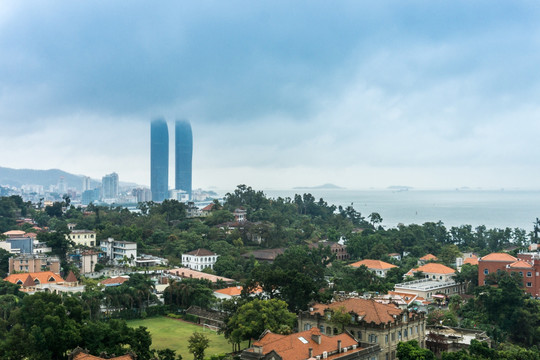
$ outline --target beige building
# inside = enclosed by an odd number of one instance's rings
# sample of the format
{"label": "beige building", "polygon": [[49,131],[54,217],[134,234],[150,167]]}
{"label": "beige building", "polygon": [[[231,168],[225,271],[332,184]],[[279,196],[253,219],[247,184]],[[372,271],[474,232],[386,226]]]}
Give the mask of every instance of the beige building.
{"label": "beige building", "polygon": [[380,277],[385,277],[388,271],[393,268],[397,268],[397,266],[383,261],[379,260],[364,259],[364,260],[359,261],[349,265],[349,266],[353,267],[358,268],[362,266],[366,266],[369,270],[375,274]]}
{"label": "beige building", "polygon": [[28,272],[32,273],[46,271],[50,271],[56,274],[60,273],[60,262],[59,258],[52,256],[28,254],[21,254],[21,255],[14,257],[9,258],[9,275],[18,272]]}
{"label": "beige building", "polygon": [[70,234],[68,235],[69,239],[75,243],[75,246],[80,246],[93,247],[97,246],[96,237],[96,232],[91,230],[72,230]]}
{"label": "beige building", "polygon": [[343,327],[359,341],[379,345],[381,350],[378,360],[387,360],[396,359],[396,352],[397,344],[401,341],[417,340],[421,347],[425,347],[425,319],[423,314],[401,309],[392,304],[382,304],[372,300],[352,298],[341,301],[329,304],[315,304],[308,311],[300,312],[298,318],[298,327],[301,332],[317,327],[323,334],[332,335],[339,332],[336,324],[332,322],[332,310],[343,309],[351,315],[350,323]]}

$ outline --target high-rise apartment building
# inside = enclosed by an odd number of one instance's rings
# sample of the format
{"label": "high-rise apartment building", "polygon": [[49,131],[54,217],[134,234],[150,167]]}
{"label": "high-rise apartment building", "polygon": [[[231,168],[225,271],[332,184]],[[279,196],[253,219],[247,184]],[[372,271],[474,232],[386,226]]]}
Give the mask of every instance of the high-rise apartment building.
{"label": "high-rise apartment building", "polygon": [[90,177],[86,176],[83,177],[82,186],[82,192],[89,190],[91,190],[91,181]]}
{"label": "high-rise apartment building", "polygon": [[160,202],[168,198],[169,154],[169,137],[167,124],[164,119],[156,119],[151,122],[151,184],[152,200],[155,201]]}
{"label": "high-rise apartment building", "polygon": [[175,124],[175,190],[182,190],[188,193],[189,198],[191,199],[192,187],[192,159],[193,141],[191,125],[187,120],[177,120]]}
{"label": "high-rise apartment building", "polygon": [[119,193],[119,179],[118,175],[114,171],[113,173],[106,175],[102,178],[102,198],[105,199],[116,199]]}

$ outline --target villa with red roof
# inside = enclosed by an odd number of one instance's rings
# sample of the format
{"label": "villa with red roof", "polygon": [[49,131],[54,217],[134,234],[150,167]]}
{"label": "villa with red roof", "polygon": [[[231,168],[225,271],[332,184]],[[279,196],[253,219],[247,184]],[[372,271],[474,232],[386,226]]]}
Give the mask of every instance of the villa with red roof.
{"label": "villa with red roof", "polygon": [[80,292],[84,291],[84,286],[80,286],[78,281],[74,274],[70,271],[67,278],[64,280],[61,276],[50,271],[43,271],[41,272],[19,273],[11,274],[7,277],[4,280],[21,286],[21,290],[29,294],[42,291],[47,291],[55,293],[72,292]]}
{"label": "villa with red roof", "polygon": [[431,254],[427,254],[419,259],[418,263],[421,264],[425,264],[429,262],[437,261],[439,260],[435,255]]}
{"label": "villa with red roof", "polygon": [[349,266],[353,267],[358,268],[362,266],[366,266],[369,270],[375,274],[380,277],[386,277],[386,273],[393,268],[397,268],[397,266],[380,260],[374,260],[366,259],[359,261],[349,265]]}
{"label": "villa with red roof", "polygon": [[378,359],[396,359],[396,346],[400,341],[417,340],[421,347],[424,347],[425,333],[425,319],[422,313],[411,312],[407,309],[401,309],[393,304],[383,304],[372,299],[351,298],[341,301],[337,301],[330,304],[313,304],[308,311],[301,311],[298,316],[298,329],[306,331],[315,328],[319,329],[321,334],[332,335],[338,332],[336,325],[332,321],[332,312],[336,310],[343,310],[351,316],[351,322],[345,326],[345,330],[361,342],[377,344],[381,347],[381,353]]}
{"label": "villa with red roof", "polygon": [[377,359],[380,352],[380,347],[375,344],[361,344],[350,334],[345,332],[334,336],[323,335],[316,327],[309,330],[288,335],[281,335],[266,331],[262,334],[259,340],[253,343],[253,347],[246,350],[241,353],[240,358],[250,360],[295,360],[318,359],[329,359],[336,360],[341,359],[360,360]]}
{"label": "villa with red roof", "polygon": [[502,271],[510,273],[518,273],[523,279],[523,287],[524,291],[535,297],[540,296],[540,254],[536,253],[520,253],[517,258],[507,253],[492,253],[478,259],[478,277],[479,285],[485,285],[487,276],[498,271]]}
{"label": "villa with red roof", "polygon": [[455,274],[456,270],[444,265],[436,263],[427,263],[427,264],[420,266],[416,268],[412,269],[404,275],[405,277],[410,276],[414,276],[414,274],[418,272],[422,272],[425,278],[431,279],[439,281],[447,281],[451,279]]}
{"label": "villa with red roof", "polygon": [[394,291],[400,293],[415,295],[428,301],[436,299],[443,299],[455,294],[464,293],[466,284],[456,283],[454,279],[455,270],[442,264],[434,263],[428,263],[410,270],[403,277],[411,277],[418,273],[422,273],[422,278],[417,280],[402,283],[394,285]]}

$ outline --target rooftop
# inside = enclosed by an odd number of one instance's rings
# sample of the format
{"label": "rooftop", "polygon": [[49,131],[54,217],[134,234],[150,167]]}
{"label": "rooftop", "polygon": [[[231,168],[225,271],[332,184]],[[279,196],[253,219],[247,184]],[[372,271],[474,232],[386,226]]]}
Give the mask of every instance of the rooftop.
{"label": "rooftop", "polygon": [[523,268],[532,269],[533,267],[532,265],[522,260],[521,260],[514,262],[506,266],[513,268]]}
{"label": "rooftop", "polygon": [[412,269],[404,275],[411,276],[416,272],[420,272],[432,274],[451,274],[455,273],[455,270],[447,266],[441,264],[435,263],[429,263],[416,268]]}
{"label": "rooftop", "polygon": [[492,253],[480,258],[480,261],[500,261],[511,262],[515,262],[517,259],[509,254],[505,253]]}
{"label": "rooftop", "polygon": [[[312,349],[312,358],[319,356],[323,359],[323,353],[328,353],[327,358],[338,357],[363,349],[358,346],[358,342],[348,333],[344,333],[334,336],[323,335],[318,328],[313,328],[309,330],[288,335],[283,335],[275,334],[269,331],[265,332],[259,340],[253,343],[254,347],[249,350],[256,351],[258,347],[263,354],[267,354],[274,351],[284,360],[302,360],[310,358],[309,350]],[[341,341],[341,348],[348,348],[347,353],[337,353],[338,347],[338,341]]]}
{"label": "rooftop", "polygon": [[219,280],[226,282],[234,282],[234,280],[227,278],[198,271],[187,268],[175,268],[177,269],[172,269],[168,271],[169,274],[183,278],[206,279],[210,281],[215,283]]}
{"label": "rooftop", "polygon": [[436,291],[436,290],[450,286],[456,285],[456,281],[439,281],[427,279],[420,279],[422,280],[417,280],[403,283],[395,284],[395,291],[399,292],[401,290],[415,290],[424,291],[431,290]]}
{"label": "rooftop", "polygon": [[437,257],[432,254],[428,254],[424,256],[419,259],[419,260],[424,261],[437,261],[438,259]]}
{"label": "rooftop", "polygon": [[395,268],[398,266],[379,260],[374,260],[366,259],[354,263],[349,266],[355,267],[359,267],[363,265],[365,266],[369,269],[379,269],[381,270]]}
{"label": "rooftop", "polygon": [[217,255],[217,254],[213,252],[206,249],[200,248],[183,254],[184,255],[205,256],[213,256]]}
{"label": "rooftop", "polygon": [[310,313],[313,315],[317,314],[324,315],[324,310],[329,309],[335,309],[344,307],[347,312],[351,312],[362,317],[362,320],[368,323],[372,322],[378,324],[386,323],[394,321],[394,316],[399,316],[402,312],[402,310],[393,305],[379,303],[372,299],[350,298],[345,300],[331,303],[332,304],[315,304],[310,309]]}
{"label": "rooftop", "polygon": [[29,275],[33,279],[35,284],[44,284],[51,283],[64,282],[64,280],[61,276],[50,271],[42,271],[44,272],[21,273],[12,274],[3,279],[11,283],[20,285],[24,284]]}

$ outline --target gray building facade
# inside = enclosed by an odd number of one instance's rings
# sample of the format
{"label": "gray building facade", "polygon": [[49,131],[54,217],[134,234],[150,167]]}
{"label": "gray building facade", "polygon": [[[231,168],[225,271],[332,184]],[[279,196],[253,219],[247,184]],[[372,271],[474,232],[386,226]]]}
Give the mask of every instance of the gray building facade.
{"label": "gray building facade", "polygon": [[188,193],[190,200],[192,193],[192,162],[193,140],[191,125],[188,120],[177,120],[175,124],[175,190],[182,190]]}

